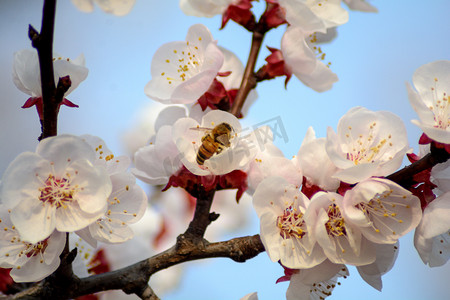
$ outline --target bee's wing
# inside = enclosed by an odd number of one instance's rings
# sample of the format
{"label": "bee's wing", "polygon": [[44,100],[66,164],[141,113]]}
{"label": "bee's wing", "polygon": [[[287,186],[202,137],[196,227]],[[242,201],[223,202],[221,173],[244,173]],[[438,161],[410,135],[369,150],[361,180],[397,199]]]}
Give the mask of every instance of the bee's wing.
{"label": "bee's wing", "polygon": [[221,144],[226,146],[229,147],[230,145],[230,140],[228,136],[228,134],[224,134],[220,135],[216,137],[217,141],[221,143]]}

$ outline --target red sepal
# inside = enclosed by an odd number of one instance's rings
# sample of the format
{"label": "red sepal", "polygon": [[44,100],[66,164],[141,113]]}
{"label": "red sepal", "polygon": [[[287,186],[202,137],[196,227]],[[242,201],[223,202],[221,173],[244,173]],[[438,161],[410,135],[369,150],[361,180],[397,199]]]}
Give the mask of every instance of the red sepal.
{"label": "red sepal", "polygon": [[347,191],[353,188],[354,186],[354,184],[350,184],[343,182],[341,182],[339,187],[337,191],[341,196],[344,196],[346,192]]}
{"label": "red sepal", "polygon": [[215,189],[219,190],[226,189],[238,189],[236,196],[238,202],[243,193],[247,188],[247,175],[245,172],[237,170],[231,172],[227,174],[215,176],[216,175],[204,176],[199,176],[193,174],[183,166],[178,171],[169,178],[169,181],[162,191],[164,191],[172,187],[179,187],[183,188],[191,195],[196,198],[198,198],[199,193]]}
{"label": "red sepal", "polygon": [[446,153],[450,153],[450,144],[446,144],[435,141],[429,137],[424,133],[423,133],[420,138],[419,140],[419,144],[423,145],[427,144],[432,143],[438,148],[442,149],[443,148],[448,152]]}
{"label": "red sepal", "polygon": [[97,300],[100,298],[97,295],[93,294],[87,294],[89,295],[84,295],[76,298],[76,300]]}
{"label": "red sepal", "polygon": [[286,267],[280,263],[280,264],[283,268],[284,269],[284,273],[285,275],[277,279],[276,283],[288,281],[292,280],[291,279],[292,275],[299,273],[301,271],[298,269],[291,269]]}
{"label": "red sepal", "polygon": [[420,138],[419,140],[419,144],[423,145],[431,143],[433,140],[430,138],[424,133],[423,133]]}
{"label": "red sepal", "polygon": [[306,177],[303,177],[301,192],[308,198],[311,199],[313,195],[320,191],[323,191],[319,186],[315,185],[313,185],[308,182]]}
{"label": "red sepal", "polygon": [[8,269],[4,268],[0,268],[0,292],[2,292],[6,294],[8,290],[10,287],[14,282],[10,274],[11,269],[9,267]]}
{"label": "red sepal", "polygon": [[247,182],[247,174],[244,172],[239,170],[235,170],[227,174],[219,176],[219,180],[217,188],[217,190],[224,189],[237,189],[236,198],[236,202],[237,200],[238,204],[241,197],[248,187]]}
{"label": "red sepal", "polygon": [[252,6],[251,2],[252,0],[241,0],[235,4],[229,5],[227,9],[224,13],[222,17],[222,22],[221,29],[223,29],[228,21],[231,19],[245,28],[250,31],[254,29],[256,22],[255,17],[251,11]]}
{"label": "red sepal", "polygon": [[232,105],[231,98],[227,91],[221,82],[216,79],[214,79],[208,90],[197,100],[201,107],[203,111],[208,107],[214,110],[219,109],[224,111],[228,111]]}
{"label": "red sepal", "polygon": [[281,8],[277,2],[273,1],[266,0],[267,4],[268,2],[267,7],[264,13],[261,17],[260,23],[264,23],[264,27],[268,30],[278,27],[280,25],[287,23],[286,19],[285,18],[285,13],[282,8]]}
{"label": "red sepal", "polygon": [[103,249],[101,249],[97,251],[95,255],[91,260],[89,264],[90,268],[88,269],[89,273],[98,274],[106,273],[107,272],[111,271],[111,268],[108,261]]}
{"label": "red sepal", "polygon": [[257,77],[259,81],[272,79],[278,76],[286,76],[285,85],[286,86],[292,75],[290,68],[286,65],[281,50],[275,48],[267,47],[271,54],[265,59],[267,64],[262,67],[257,73]]}
{"label": "red sepal", "polygon": [[[42,97],[30,97],[24,104],[21,108],[29,108],[33,106],[37,106],[36,107],[40,120],[43,120],[43,101]],[[79,106],[75,104],[66,98],[65,97],[59,105],[58,110],[61,105],[65,105],[69,107],[74,107],[78,108]]]}

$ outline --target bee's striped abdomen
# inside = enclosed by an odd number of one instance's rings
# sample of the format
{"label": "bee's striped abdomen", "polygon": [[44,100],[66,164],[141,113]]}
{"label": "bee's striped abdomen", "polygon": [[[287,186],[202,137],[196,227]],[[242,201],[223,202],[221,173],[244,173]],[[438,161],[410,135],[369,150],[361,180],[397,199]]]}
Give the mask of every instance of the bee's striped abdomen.
{"label": "bee's striped abdomen", "polygon": [[203,165],[205,161],[206,160],[213,156],[216,152],[218,148],[217,146],[218,144],[214,142],[213,138],[209,135],[204,138],[204,139],[202,144],[199,149],[197,154],[196,161],[199,165]]}

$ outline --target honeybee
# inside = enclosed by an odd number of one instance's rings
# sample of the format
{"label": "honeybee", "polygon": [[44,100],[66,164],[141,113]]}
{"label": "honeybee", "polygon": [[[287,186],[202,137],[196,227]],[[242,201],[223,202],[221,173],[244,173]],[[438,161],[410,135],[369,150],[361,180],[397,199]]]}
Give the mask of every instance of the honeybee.
{"label": "honeybee", "polygon": [[201,139],[202,143],[197,152],[196,161],[198,165],[202,166],[206,160],[210,159],[214,154],[218,154],[222,152],[225,148],[230,147],[230,140],[233,136],[233,130],[232,126],[225,122],[219,124],[213,128],[206,128],[200,127],[192,128],[190,129],[197,130],[203,130],[207,132]]}

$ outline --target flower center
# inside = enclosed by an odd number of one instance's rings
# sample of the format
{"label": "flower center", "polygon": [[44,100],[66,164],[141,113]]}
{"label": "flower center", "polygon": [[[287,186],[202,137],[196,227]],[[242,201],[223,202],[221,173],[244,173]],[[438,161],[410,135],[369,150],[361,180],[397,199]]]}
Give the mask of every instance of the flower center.
{"label": "flower center", "polygon": [[[174,49],[173,54],[171,59],[168,58],[164,61],[168,64],[177,65],[176,72],[172,66],[170,66],[171,71],[163,72],[162,71],[161,76],[165,76],[168,84],[172,84],[174,81],[183,82],[195,75],[195,74],[199,73],[199,69],[202,63],[201,58],[202,58],[202,54],[197,46],[188,41],[187,40],[186,46],[181,49]],[[199,41],[201,41],[201,37],[199,37]]]}
{"label": "flower center", "polygon": [[26,244],[26,248],[23,252],[28,258],[30,257],[39,255],[39,254],[44,252],[48,245],[48,238],[35,244],[27,243]]}
{"label": "flower center", "polygon": [[383,199],[390,197],[392,198],[397,197],[403,199],[407,197],[403,195],[394,195],[392,190],[383,193],[383,194],[375,196],[374,198],[367,203],[362,202],[355,205],[356,208],[360,209],[371,222],[371,226],[378,234],[381,230],[386,231],[386,230],[395,235],[396,233],[386,221],[393,221],[396,223],[403,223],[403,220],[398,218],[397,215],[396,208],[402,206],[400,207],[410,208],[410,206],[401,202],[384,202]]}
{"label": "flower center", "polygon": [[[307,39],[306,37],[306,41],[310,48],[312,49],[316,56],[316,58],[324,63],[325,63],[325,60],[326,54],[319,45],[318,47],[317,45],[317,41],[318,41],[316,32],[312,34],[311,33]],[[329,68],[331,66],[331,62],[326,63],[326,65]]]}
{"label": "flower center", "polygon": [[[353,138],[351,125],[348,128],[348,133],[345,134],[347,141],[349,151],[350,150],[347,154],[347,159],[353,161],[355,165],[362,163],[373,163],[382,156],[388,149],[388,148],[394,146],[391,140],[392,136],[389,134],[387,138],[380,139],[377,143],[374,143],[374,129],[378,123],[374,122],[369,125],[369,131],[366,137],[361,133],[356,140]],[[393,159],[390,156],[389,159]]]}
{"label": "flower center", "polygon": [[433,95],[433,100],[434,106],[429,107],[432,112],[433,112],[434,116],[435,123],[434,127],[442,129],[447,129],[450,125],[450,105],[449,107],[450,98],[444,90],[441,97],[437,94],[437,90],[438,78],[434,78],[435,86],[431,88]]}
{"label": "flower center", "polygon": [[333,236],[335,237],[342,236],[346,236],[347,234],[346,232],[344,219],[341,214],[339,207],[334,204],[334,203],[330,205],[329,204],[327,211],[327,213],[329,217],[329,219],[325,224],[326,229],[329,236]]}
{"label": "flower center", "polygon": [[58,208],[62,207],[67,208],[66,203],[73,201],[73,196],[76,192],[78,190],[78,186],[72,186],[70,183],[70,177],[68,173],[67,176],[69,178],[63,178],[59,179],[54,176],[50,174],[44,183],[42,187],[38,188],[41,193],[39,197],[39,200],[45,203],[49,203],[50,205],[54,205]]}
{"label": "flower center", "polygon": [[283,215],[277,218],[277,225],[280,230],[280,234],[284,239],[288,239],[294,237],[300,239],[307,233],[306,227],[305,223],[303,219],[303,214],[296,209],[291,206],[286,208]]}

